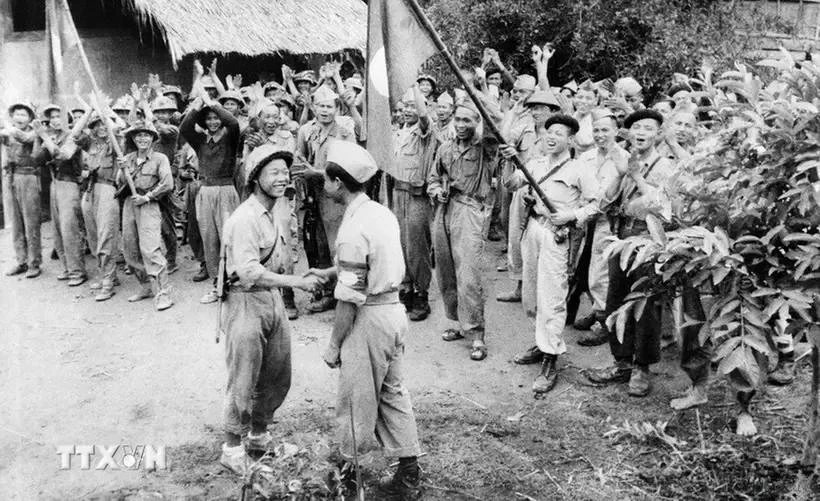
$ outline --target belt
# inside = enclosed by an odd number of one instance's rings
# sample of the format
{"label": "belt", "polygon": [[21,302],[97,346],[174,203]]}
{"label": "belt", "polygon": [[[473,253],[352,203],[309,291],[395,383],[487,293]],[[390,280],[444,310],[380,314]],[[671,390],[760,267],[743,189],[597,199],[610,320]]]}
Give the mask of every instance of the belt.
{"label": "belt", "polygon": [[80,180],[75,176],[73,176],[63,173],[59,172],[54,174],[53,178],[58,181],[71,182],[76,184],[80,184]]}
{"label": "belt", "polygon": [[107,179],[103,178],[98,178],[93,182],[101,184],[104,184],[116,187],[116,184],[114,180]]}
{"label": "belt", "polygon": [[40,175],[40,169],[36,167],[20,166],[15,165],[11,165],[7,167],[9,171],[14,174],[29,175]]}
{"label": "belt", "polygon": [[394,289],[387,291],[380,294],[368,295],[365,302],[365,306],[383,305],[399,303],[399,295],[397,289]]}
{"label": "belt", "polygon": [[226,186],[233,185],[234,181],[232,177],[215,177],[211,178],[201,178],[200,181],[202,186]]}
{"label": "belt", "polygon": [[466,194],[459,190],[455,189],[451,189],[450,194],[450,199],[456,202],[458,202],[481,210],[485,208],[485,204],[481,200],[476,197]]}
{"label": "belt", "polygon": [[395,180],[393,186],[394,190],[408,192],[415,196],[426,196],[426,191],[424,185],[420,186],[414,186],[410,183],[405,181]]}

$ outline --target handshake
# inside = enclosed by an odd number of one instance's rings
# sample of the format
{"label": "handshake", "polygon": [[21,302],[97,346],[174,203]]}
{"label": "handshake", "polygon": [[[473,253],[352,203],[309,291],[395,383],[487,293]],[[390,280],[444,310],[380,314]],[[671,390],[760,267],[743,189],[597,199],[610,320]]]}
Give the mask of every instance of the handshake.
{"label": "handshake", "polygon": [[331,267],[325,269],[311,268],[300,277],[296,277],[293,287],[295,287],[310,292],[314,292],[320,289],[335,278],[336,272],[335,267]]}

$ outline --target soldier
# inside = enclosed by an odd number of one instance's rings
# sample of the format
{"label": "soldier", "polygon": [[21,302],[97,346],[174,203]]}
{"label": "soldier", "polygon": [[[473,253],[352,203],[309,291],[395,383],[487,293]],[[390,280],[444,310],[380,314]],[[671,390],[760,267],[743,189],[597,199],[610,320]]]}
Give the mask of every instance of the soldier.
{"label": "soldier", "polygon": [[[453,118],[455,107],[454,100],[448,92],[442,92],[437,99],[435,107],[436,114],[435,131],[438,142],[442,143],[448,140],[453,140],[455,137],[455,130]],[[403,116],[400,124],[404,124]]]}
{"label": "soldier", "polygon": [[454,341],[468,336],[473,338],[470,358],[479,362],[487,357],[484,323],[484,295],[480,269],[484,247],[484,237],[492,208],[492,180],[496,166],[497,138],[478,134],[476,130],[481,121],[478,109],[470,102],[466,101],[457,106],[455,116],[456,139],[444,143],[439,147],[429,175],[427,193],[438,205],[432,230],[435,255],[437,281],[440,287],[447,320],[459,322],[459,328],[446,327],[442,335],[444,341]]}
{"label": "soldier", "polygon": [[[167,267],[161,236],[162,217],[160,211],[158,199],[173,189],[173,179],[168,158],[164,155],[153,150],[153,144],[159,139],[159,135],[151,123],[138,123],[125,132],[126,141],[131,141],[137,149],[120,160],[121,170],[118,174],[118,185],[122,187],[122,193],[130,194],[124,201],[122,220],[124,251],[126,261],[141,285],[140,291],[128,298],[128,302],[136,302],[155,295],[155,307],[159,312],[171,307],[173,303],[169,295]],[[131,174],[137,194],[131,194],[122,171],[126,169]],[[152,282],[155,286],[156,292],[152,291]]]}
{"label": "soldier", "polygon": [[[532,385],[534,393],[546,393],[554,387],[557,379],[557,357],[567,351],[562,335],[567,312],[567,298],[570,274],[569,257],[571,239],[558,237],[562,227],[572,225],[579,231],[583,231],[583,226],[598,210],[597,200],[599,188],[591,170],[571,158],[570,151],[574,135],[578,132],[579,123],[568,115],[553,115],[545,121],[546,139],[542,152],[545,156],[529,161],[526,167],[536,179],[554,208],[556,213],[550,213],[538,198],[534,198],[522,238],[523,278],[522,298],[527,315],[535,318],[535,346],[516,358],[516,363],[535,363],[542,360],[542,369]],[[525,187],[525,177],[512,166],[506,166],[505,182],[512,190]],[[509,159],[517,152],[515,146],[507,145],[501,151]]]}
{"label": "soldier", "polygon": [[[371,200],[364,192],[364,185],[379,169],[368,152],[356,144],[333,140],[328,151],[325,179],[326,192],[345,207],[344,218],[336,240],[335,268],[308,271],[329,281],[336,278],[335,297],[339,300],[330,341],[323,358],[330,368],[340,368],[339,389],[336,410],[341,456],[349,461],[357,453],[367,453],[379,445],[386,456],[400,458],[395,476],[379,485],[379,500],[412,500],[421,498],[420,471],[417,460],[420,450],[415,419],[409,394],[403,385],[402,366],[407,320],[397,292],[405,274],[397,218],[386,207]],[[352,436],[351,422],[356,435],[356,450]]]}
{"label": "soldier", "polygon": [[32,125],[35,115],[34,108],[29,104],[18,102],[10,106],[8,111],[12,124],[0,130],[0,143],[3,147],[2,157],[4,176],[4,213],[10,222],[17,264],[7,271],[6,275],[11,276],[25,273],[26,278],[35,278],[40,275],[42,258],[40,229],[41,229],[41,191],[40,172],[34,163],[33,154],[37,135]]}
{"label": "soldier", "polygon": [[[84,247],[81,228],[80,185],[82,174],[82,152],[76,148],[72,131],[63,130],[62,111],[58,105],[49,105],[43,110],[49,124],[49,130],[36,127],[43,146],[35,156],[37,163],[44,163],[52,178],[50,192],[52,220],[54,224],[54,245],[63,268],[62,272],[56,276],[57,280],[66,280],[69,286],[75,287],[84,283],[87,279],[84,257]],[[77,136],[81,130],[76,130]]]}
{"label": "soldier", "polygon": [[220,463],[243,477],[246,472],[247,454],[241,438],[247,434],[247,451],[265,451],[271,446],[272,438],[267,428],[289,391],[291,378],[291,332],[279,291],[280,287],[295,287],[310,291],[319,286],[322,281],[315,276],[302,277],[282,274],[287,260],[287,245],[272,214],[276,201],[284,196],[289,182],[289,170],[293,160],[292,154],[272,144],[264,144],[254,150],[247,160],[248,168],[245,183],[252,193],[226,221],[224,231],[225,271],[232,284],[225,304],[226,362],[228,374],[224,407],[224,441]]}
{"label": "soldier", "polygon": [[430,103],[434,100],[437,87],[437,83],[435,78],[431,75],[427,74],[421,74],[417,79],[417,83],[422,94],[427,102]]}
{"label": "soldier", "polygon": [[88,125],[90,132],[86,147],[86,167],[88,179],[88,185],[81,204],[90,249],[97,260],[100,277],[92,282],[91,290],[99,290],[94,300],[99,301],[109,300],[115,293],[113,287],[120,284],[116,274],[116,258],[119,254],[120,230],[120,205],[115,195],[118,170],[115,152],[104,120],[99,116],[91,116],[90,108],[85,116],[90,118]]}
{"label": "soldier", "polygon": [[425,185],[437,143],[428,114],[425,101],[416,83],[404,96],[404,105],[405,127],[399,131],[394,163],[392,205],[391,207],[399,222],[402,248],[404,254],[407,272],[402,287],[403,295],[402,299],[412,321],[424,320],[430,313],[428,298],[428,291],[432,275],[430,256],[431,246],[430,227],[432,213],[429,199],[426,195]]}
{"label": "soldier", "polygon": [[[655,147],[663,122],[662,115],[656,111],[644,109],[633,113],[626,118],[625,125],[629,131],[632,155],[627,164],[616,164],[619,175],[613,179],[605,193],[605,203],[611,203],[610,211],[618,215],[618,238],[648,233],[645,217],[649,211],[659,214],[670,211],[667,190],[670,177],[674,174],[672,162],[660,156]],[[619,341],[615,332],[609,332],[610,349],[615,360],[614,366],[592,371],[587,375],[591,381],[598,383],[629,382],[629,395],[640,397],[647,396],[651,389],[649,365],[660,361],[660,342],[661,318],[660,305],[652,298],[648,298],[641,319],[627,319],[623,341]],[[629,274],[620,268],[619,256],[614,256],[609,262],[609,283],[605,313],[607,317],[619,307],[635,282],[652,271],[642,268]]]}
{"label": "soldier", "polygon": [[[332,138],[354,142],[356,141],[355,127],[351,118],[338,116],[339,108],[339,96],[323,84],[314,94],[313,103],[316,117],[300,128],[297,137],[296,154],[298,161],[310,167],[305,173],[305,180],[307,192],[303,229],[303,238],[309,266],[315,268],[323,268],[332,265],[332,249],[343,213],[343,207],[324,194],[321,174],[325,171],[328,144]],[[315,313],[332,309],[334,305],[332,290],[327,286],[308,306],[309,311]]]}
{"label": "soldier", "polygon": [[[217,302],[218,297],[215,286],[217,277],[221,237],[224,223],[240,202],[235,182],[237,175],[236,163],[240,134],[238,120],[217,102],[206,96],[200,96],[194,100],[180,127],[180,133],[191,146],[198,159],[200,187],[195,204],[197,221],[201,233],[205,260],[209,275],[214,279],[214,288],[199,299],[202,304]],[[195,125],[199,125],[204,132],[197,131]]]}

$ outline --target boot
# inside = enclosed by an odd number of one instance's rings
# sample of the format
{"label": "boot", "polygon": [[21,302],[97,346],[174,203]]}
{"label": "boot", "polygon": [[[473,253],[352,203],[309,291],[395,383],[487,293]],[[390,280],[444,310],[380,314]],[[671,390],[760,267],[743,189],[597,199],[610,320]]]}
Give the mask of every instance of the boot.
{"label": "boot", "polygon": [[412,287],[408,289],[401,289],[399,292],[399,298],[400,302],[404,305],[407,312],[413,311],[414,303],[414,291]]}
{"label": "boot", "polygon": [[67,285],[71,287],[76,287],[81,285],[87,281],[87,276],[85,275],[77,275],[71,277],[68,282]]}
{"label": "boot", "polygon": [[222,453],[220,459],[220,464],[239,476],[244,477],[247,473],[249,461],[243,445],[239,445],[235,447],[229,447],[223,443],[222,446]]}
{"label": "boot", "polygon": [[573,326],[576,330],[585,331],[590,330],[596,321],[596,316],[594,312],[582,318],[578,319],[574,322]]}
{"label": "boot", "polygon": [[630,381],[632,373],[632,365],[627,361],[616,361],[615,364],[609,367],[601,369],[592,369],[587,373],[587,377],[591,382],[600,384],[623,383]]}
{"label": "boot", "polygon": [[283,301],[288,319],[293,321],[299,317],[299,313],[295,303],[295,298],[293,289],[289,287],[285,287],[281,289]]}
{"label": "boot", "polygon": [[207,280],[209,276],[205,263],[200,263],[200,270],[192,277],[192,281],[197,282],[201,282]]}
{"label": "boot", "polygon": [[527,350],[523,353],[518,355],[514,358],[514,363],[521,365],[526,365],[538,363],[542,362],[544,358],[545,354],[539,350],[537,346],[533,346]]}
{"label": "boot", "polygon": [[27,270],[25,274],[25,278],[32,279],[37,277],[41,274],[41,270],[39,266],[30,266]]}
{"label": "boot", "polygon": [[168,291],[166,290],[160,290],[157,294],[155,300],[155,307],[157,311],[162,311],[168,309],[173,306],[173,302]]}
{"label": "boot", "polygon": [[588,347],[601,345],[607,343],[609,339],[609,334],[605,328],[603,328],[599,325],[593,325],[590,331],[585,333],[577,339],[577,344]]}
{"label": "boot", "polygon": [[431,309],[428,300],[428,293],[426,292],[414,292],[414,298],[413,307],[409,314],[409,319],[412,321],[421,321],[427,318],[431,312]]}
{"label": "boot", "polygon": [[113,289],[114,285],[113,281],[105,279],[101,283],[99,288],[100,292],[96,295],[94,299],[98,302],[102,302],[107,300],[111,298],[115,293]]}
{"label": "boot", "polygon": [[398,468],[395,473],[391,478],[380,481],[377,488],[378,494],[377,499],[385,501],[413,501],[421,499],[422,495],[420,471],[416,458],[408,459],[404,458],[400,458],[400,463]]}
{"label": "boot", "polygon": [[64,270],[58,274],[55,278],[59,281],[66,281],[70,279],[70,275],[68,271],[69,270]]}
{"label": "boot", "polygon": [[544,354],[541,370],[533,383],[533,391],[538,394],[547,393],[554,387],[557,381],[557,371],[556,366],[557,360],[557,356],[552,354]]}

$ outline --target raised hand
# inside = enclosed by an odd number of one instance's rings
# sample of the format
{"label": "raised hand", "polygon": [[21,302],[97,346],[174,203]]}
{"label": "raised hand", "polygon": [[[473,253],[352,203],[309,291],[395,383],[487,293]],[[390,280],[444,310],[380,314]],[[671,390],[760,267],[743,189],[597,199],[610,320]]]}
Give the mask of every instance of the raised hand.
{"label": "raised hand", "polygon": [[195,76],[197,79],[203,76],[205,72],[202,64],[200,60],[199,59],[195,59],[193,63],[193,72]]}

